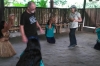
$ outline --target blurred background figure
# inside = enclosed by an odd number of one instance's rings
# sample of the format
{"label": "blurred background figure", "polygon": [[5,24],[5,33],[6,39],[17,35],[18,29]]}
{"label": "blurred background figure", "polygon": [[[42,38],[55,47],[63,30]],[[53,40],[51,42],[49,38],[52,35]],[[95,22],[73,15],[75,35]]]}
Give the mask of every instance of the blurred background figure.
{"label": "blurred background figure", "polygon": [[10,16],[9,14],[9,18],[8,16],[9,19],[8,22],[2,21],[0,23],[0,57],[11,57],[15,55],[16,53],[11,44],[9,40],[9,30],[11,27],[14,20],[14,16]]}
{"label": "blurred background figure", "polygon": [[69,16],[70,24],[69,22],[70,31],[69,35],[70,41],[70,45],[67,47],[72,48],[74,48],[77,44],[77,42],[75,34],[76,30],[78,27],[78,22],[81,22],[82,21],[81,14],[77,11],[77,7],[74,5],[72,5],[70,9],[71,9],[71,11]]}

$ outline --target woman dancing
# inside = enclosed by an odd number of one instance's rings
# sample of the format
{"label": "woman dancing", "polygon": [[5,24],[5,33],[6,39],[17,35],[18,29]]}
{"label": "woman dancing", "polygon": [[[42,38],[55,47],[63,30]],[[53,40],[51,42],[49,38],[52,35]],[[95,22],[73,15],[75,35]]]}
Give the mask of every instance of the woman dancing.
{"label": "woman dancing", "polygon": [[4,22],[6,21],[1,21],[0,24],[0,57],[11,57],[15,55],[16,53],[13,48],[10,42],[9,41],[9,30],[12,25],[12,23],[14,20],[14,15],[11,14],[9,17],[8,23]]}

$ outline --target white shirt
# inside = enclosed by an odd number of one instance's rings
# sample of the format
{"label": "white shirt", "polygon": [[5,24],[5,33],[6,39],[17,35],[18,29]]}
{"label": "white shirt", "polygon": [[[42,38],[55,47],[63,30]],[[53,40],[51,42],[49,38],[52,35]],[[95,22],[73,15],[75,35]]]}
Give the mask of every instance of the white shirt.
{"label": "white shirt", "polygon": [[[77,19],[81,17],[81,16],[79,12],[74,12],[76,13],[70,13],[69,18],[74,18],[75,20],[79,20]],[[78,22],[70,22],[69,25],[70,28],[78,28]]]}

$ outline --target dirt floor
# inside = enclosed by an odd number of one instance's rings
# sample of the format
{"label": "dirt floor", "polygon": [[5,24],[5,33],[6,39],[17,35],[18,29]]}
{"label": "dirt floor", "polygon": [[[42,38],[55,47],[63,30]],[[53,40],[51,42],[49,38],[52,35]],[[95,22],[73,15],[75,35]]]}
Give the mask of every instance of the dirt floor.
{"label": "dirt floor", "polygon": [[[94,49],[93,48],[94,44],[95,46],[96,40],[96,34],[91,33],[87,33],[83,32],[83,33],[78,32],[76,35],[78,43],[78,47],[77,47],[73,49],[72,50],[68,49],[69,41],[68,33],[64,34],[66,33],[62,34],[57,34],[56,37],[56,44],[52,45],[47,43],[45,37],[45,36],[41,35],[43,36],[38,36],[40,37],[40,41],[42,50],[43,61],[44,61],[45,66],[100,66],[100,51],[98,51]],[[19,59],[20,54],[22,53],[26,46],[26,44],[25,44],[21,41],[21,37],[17,37],[15,38],[11,38],[10,40],[14,48],[17,53],[16,55],[10,58],[0,58],[0,66],[16,66],[16,64]]]}

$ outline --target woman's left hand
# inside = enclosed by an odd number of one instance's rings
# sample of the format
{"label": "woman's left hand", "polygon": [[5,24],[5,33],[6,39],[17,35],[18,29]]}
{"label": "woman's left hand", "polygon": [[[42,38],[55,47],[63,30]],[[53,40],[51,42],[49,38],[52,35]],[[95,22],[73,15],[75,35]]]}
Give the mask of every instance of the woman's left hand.
{"label": "woman's left hand", "polygon": [[43,28],[42,30],[41,28],[40,31],[43,35],[44,31]]}

